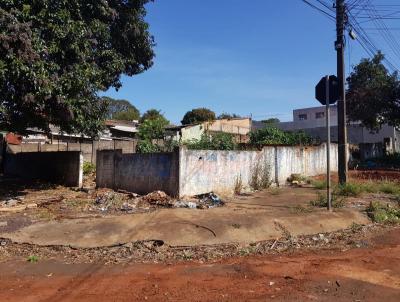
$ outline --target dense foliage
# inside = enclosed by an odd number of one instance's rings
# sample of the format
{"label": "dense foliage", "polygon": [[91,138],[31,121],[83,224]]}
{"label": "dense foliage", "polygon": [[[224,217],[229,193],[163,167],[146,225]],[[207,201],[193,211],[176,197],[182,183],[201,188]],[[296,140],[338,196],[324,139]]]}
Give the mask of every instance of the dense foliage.
{"label": "dense foliage", "polygon": [[130,121],[135,120],[139,120],[140,116],[140,113],[138,109],[134,106],[127,100],[114,99],[109,97],[102,97],[100,101],[105,102],[105,103],[107,107],[107,113],[106,117],[109,119],[122,120]]}
{"label": "dense foliage", "polygon": [[168,124],[168,123],[165,119],[161,118],[151,120],[151,119],[146,120],[142,123],[140,124],[139,129],[139,138],[143,140],[162,139],[164,138],[165,130],[165,126],[169,125]]}
{"label": "dense foliage", "polygon": [[183,142],[189,149],[204,150],[236,150],[237,146],[233,135],[228,133],[224,133],[220,133],[208,134],[203,134],[200,140],[192,140],[188,142]]}
{"label": "dense foliage", "polygon": [[347,80],[348,85],[347,96],[347,114],[350,121],[360,121],[368,128],[372,130],[379,130],[382,124],[387,123],[394,126],[400,126],[400,84],[397,73],[390,74],[382,63],[384,57],[380,52],[372,59],[363,59],[358,65],[354,66],[353,70]]}
{"label": "dense foliage", "polygon": [[275,125],[281,122],[280,121],[278,118],[268,118],[270,119],[261,120],[261,122],[267,125]]}
{"label": "dense foliage", "polygon": [[220,114],[218,117],[218,119],[228,119],[241,118],[241,116],[237,114],[234,113],[232,114],[224,112],[225,113]]}
{"label": "dense foliage", "polygon": [[23,133],[27,127],[37,127],[49,132],[49,124],[60,126],[61,130],[71,133],[81,133],[92,136],[96,136],[103,123],[107,110],[102,102],[98,101],[97,92],[112,87],[117,89],[121,87],[120,75],[133,76],[151,67],[154,54],[152,49],[154,45],[153,39],[148,30],[148,25],[144,20],[146,12],[144,5],[150,0],[43,0],[39,1],[29,0],[1,0],[0,5],[0,128]]}
{"label": "dense foliage", "polygon": [[309,135],[302,131],[296,132],[292,132],[284,131],[275,127],[265,127],[265,128],[254,131],[250,133],[250,140],[251,144],[258,145],[311,145],[313,142],[312,138]]}
{"label": "dense foliage", "polygon": [[154,109],[149,109],[144,113],[140,119],[140,122],[144,122],[146,120],[155,120],[160,119],[164,120],[168,125],[169,123],[169,122],[164,116],[161,112],[160,110]]}
{"label": "dense foliage", "polygon": [[195,124],[201,123],[207,121],[211,121],[216,120],[216,116],[214,112],[209,109],[205,108],[198,108],[187,112],[184,116],[181,122],[183,126],[184,125]]}

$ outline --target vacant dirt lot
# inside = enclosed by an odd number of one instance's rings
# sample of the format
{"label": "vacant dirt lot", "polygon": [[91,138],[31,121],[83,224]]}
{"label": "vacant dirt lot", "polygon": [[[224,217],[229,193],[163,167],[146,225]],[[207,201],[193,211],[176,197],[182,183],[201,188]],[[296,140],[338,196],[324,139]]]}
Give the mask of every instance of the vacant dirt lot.
{"label": "vacant dirt lot", "polygon": [[[398,195],[379,192],[345,196],[343,207],[329,214],[324,208],[309,205],[320,191],[306,184],[302,187],[272,188],[265,191],[224,199],[226,205],[217,208],[177,209],[140,199],[143,203],[137,203],[137,197],[126,193],[111,193],[90,187],[84,190],[76,190],[42,184],[19,184],[11,181],[6,187],[0,182],[0,199],[16,202],[18,206],[34,203],[38,206],[19,211],[0,213],[0,232],[18,234],[20,241],[0,238],[0,301],[239,301],[400,301],[400,227],[388,225],[370,224],[365,211],[370,202],[380,201],[388,208],[398,207]],[[351,173],[352,180],[399,181],[398,172],[360,171]],[[210,245],[178,245],[168,243],[184,239],[200,239]],[[151,236],[151,240],[130,241],[139,231]],[[111,246],[96,243],[97,238],[110,243],[108,236],[118,243]],[[89,239],[94,240],[94,244],[73,245],[74,239],[87,244]],[[340,226],[329,220],[335,217],[346,223]],[[142,226],[135,223],[140,217],[146,218]],[[55,244],[26,243],[46,240]],[[119,241],[123,231],[129,241]],[[135,208],[124,207],[125,202],[135,204]],[[363,222],[353,223],[356,216]],[[221,238],[235,239],[225,243]]]}
{"label": "vacant dirt lot", "polygon": [[92,264],[68,265],[58,261],[40,261],[36,263],[29,263],[20,261],[0,263],[0,301],[179,301],[336,301],[400,301],[400,229],[384,228],[363,242],[362,246],[348,250],[336,249],[289,253],[272,255],[239,257],[207,263],[192,262],[157,264],[135,264],[104,266],[96,263]]}

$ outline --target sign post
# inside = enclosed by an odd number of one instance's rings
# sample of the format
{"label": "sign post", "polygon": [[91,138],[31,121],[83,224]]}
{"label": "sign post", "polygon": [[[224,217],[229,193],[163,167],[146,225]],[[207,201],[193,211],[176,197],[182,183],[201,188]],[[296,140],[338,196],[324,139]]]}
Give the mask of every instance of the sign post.
{"label": "sign post", "polygon": [[329,76],[327,75],[320,80],[315,89],[316,93],[316,98],[321,104],[326,106],[325,115],[326,113],[326,118],[327,140],[326,147],[327,175],[326,179],[327,199],[327,209],[332,212],[332,205],[331,184],[330,161],[331,130],[330,127],[330,105],[335,103],[338,99],[338,80],[336,76]]}
{"label": "sign post", "polygon": [[327,158],[327,177],[326,181],[327,195],[327,207],[328,211],[332,211],[332,203],[331,192],[330,161],[330,147],[331,143],[330,124],[330,97],[329,99],[330,93],[329,76],[325,76],[326,90],[326,120],[327,138],[327,142],[326,146],[327,148],[326,154]]}

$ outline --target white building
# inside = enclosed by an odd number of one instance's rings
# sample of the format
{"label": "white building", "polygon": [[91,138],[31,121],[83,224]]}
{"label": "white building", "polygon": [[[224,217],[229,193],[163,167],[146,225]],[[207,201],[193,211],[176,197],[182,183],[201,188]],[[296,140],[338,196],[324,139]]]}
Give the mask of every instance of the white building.
{"label": "white building", "polygon": [[[293,110],[293,121],[289,122],[282,122],[275,125],[280,129],[288,131],[298,131],[302,130],[309,134],[313,137],[318,138],[323,142],[326,141],[326,129],[325,106],[316,107],[297,109]],[[375,133],[362,126],[360,122],[349,122],[347,128],[348,142],[351,144],[361,144],[382,143],[388,151],[400,152],[400,131],[394,127],[384,124],[380,130]],[[337,106],[335,105],[330,107],[331,127],[331,138],[332,142],[337,142],[338,140]]]}

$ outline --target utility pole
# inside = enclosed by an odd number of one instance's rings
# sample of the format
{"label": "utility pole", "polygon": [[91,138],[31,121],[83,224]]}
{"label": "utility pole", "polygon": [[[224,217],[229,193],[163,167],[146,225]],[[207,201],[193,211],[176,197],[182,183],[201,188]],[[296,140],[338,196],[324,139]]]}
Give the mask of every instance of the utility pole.
{"label": "utility pole", "polygon": [[338,123],[338,171],[340,184],[345,184],[347,180],[348,169],[347,164],[347,138],[346,111],[345,88],[345,77],[344,54],[344,36],[345,14],[345,5],[344,0],[336,0],[336,18],[337,40],[335,43],[335,48],[337,52],[337,74],[339,85],[339,98],[337,103]]}

